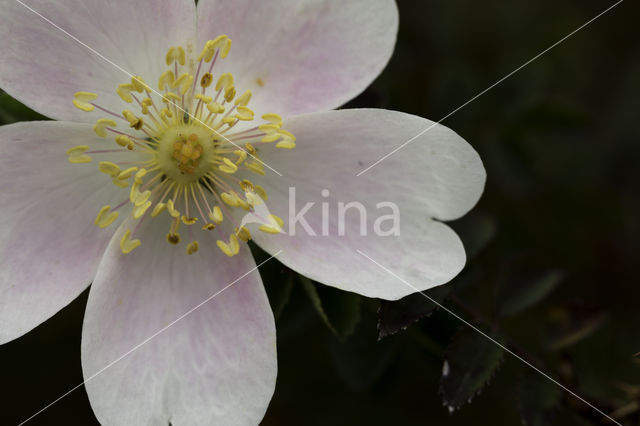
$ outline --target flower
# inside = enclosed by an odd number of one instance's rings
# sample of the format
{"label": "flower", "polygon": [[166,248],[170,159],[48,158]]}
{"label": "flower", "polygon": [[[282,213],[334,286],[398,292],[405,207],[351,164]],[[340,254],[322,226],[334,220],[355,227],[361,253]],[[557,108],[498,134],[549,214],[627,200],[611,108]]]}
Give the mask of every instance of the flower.
{"label": "flower", "polygon": [[[82,361],[88,395],[99,421],[109,424],[257,424],[263,416],[274,390],[277,369],[274,319],[255,264],[242,240],[251,239],[286,265],[320,282],[371,297],[397,299],[415,291],[376,270],[356,249],[382,260],[422,290],[447,282],[461,270],[466,259],[460,239],[441,221],[459,218],[477,203],[486,177],[477,153],[453,131],[419,117],[385,110],[332,110],[358,94],[380,73],[392,53],[397,27],[397,10],[393,0],[269,0],[200,0],[197,6],[190,0],[93,0],[29,1],[28,8],[17,1],[3,0],[0,15],[0,86],[15,98],[58,122],[17,123],[0,128],[0,271],[0,344],[15,339],[40,324],[76,297],[92,282],[83,328]],[[289,212],[290,188],[295,188],[296,204],[356,200],[369,210],[388,200],[398,205],[403,233],[386,237],[359,234],[357,216],[348,216],[346,234],[280,233],[251,224],[236,227],[258,198],[268,200],[272,223],[282,225]],[[309,209],[300,224],[318,230],[325,225],[322,209]],[[360,177],[358,172],[432,125],[431,129]],[[335,229],[335,219],[327,219],[326,228]]]}

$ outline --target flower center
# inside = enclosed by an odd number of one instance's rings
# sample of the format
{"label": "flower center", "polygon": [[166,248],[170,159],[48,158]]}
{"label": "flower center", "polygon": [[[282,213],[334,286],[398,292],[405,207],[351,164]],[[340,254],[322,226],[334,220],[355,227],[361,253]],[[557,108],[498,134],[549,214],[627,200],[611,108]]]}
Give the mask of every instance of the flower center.
{"label": "flower center", "polygon": [[156,161],[160,169],[168,178],[183,184],[193,183],[206,176],[207,173],[212,171],[217,158],[216,149],[220,144],[214,133],[203,126],[197,125],[181,125],[167,129],[161,137],[156,153]]}
{"label": "flower center", "polygon": [[[129,196],[114,207],[106,205],[100,209],[95,221],[97,226],[105,228],[115,222],[122,210],[129,206],[133,220],[140,221],[133,229],[126,230],[120,245],[123,252],[127,254],[142,243],[134,238],[141,222],[167,213],[170,220],[167,242],[177,245],[181,242],[180,225],[191,227],[197,224],[201,233],[227,229],[227,236],[217,241],[218,247],[230,257],[239,252],[239,240],[247,241],[251,236],[248,230],[234,222],[233,208],[254,213],[254,207],[268,198],[264,190],[247,179],[248,174],[265,175],[264,166],[254,145],[273,144],[277,148],[291,149],[295,147],[295,136],[282,128],[282,119],[276,114],[264,114],[260,123],[254,123],[254,112],[248,107],[252,94],[249,90],[237,97],[233,75],[227,72],[214,77],[214,67],[217,61],[226,57],[232,42],[224,35],[207,42],[197,60],[186,57],[184,47],[171,47],[166,54],[166,63],[170,67],[159,75],[158,83],[159,91],[148,86],[140,76],[133,76],[130,83],[120,84],[116,90],[122,101],[134,107],[115,112],[96,103],[97,95],[90,92],[76,92],[73,102],[76,107],[87,112],[102,112],[110,117],[96,120],[94,131],[103,138],[114,137],[115,147],[90,150],[88,146],[76,146],[67,151],[70,163],[87,163],[92,161],[92,155],[110,157],[99,163],[99,170],[110,176],[114,185],[129,189]],[[258,229],[270,233],[279,233],[283,220],[270,214]],[[194,238],[186,247],[186,253],[191,254],[198,250],[198,241]],[[124,130],[117,129],[118,125],[124,125]]]}

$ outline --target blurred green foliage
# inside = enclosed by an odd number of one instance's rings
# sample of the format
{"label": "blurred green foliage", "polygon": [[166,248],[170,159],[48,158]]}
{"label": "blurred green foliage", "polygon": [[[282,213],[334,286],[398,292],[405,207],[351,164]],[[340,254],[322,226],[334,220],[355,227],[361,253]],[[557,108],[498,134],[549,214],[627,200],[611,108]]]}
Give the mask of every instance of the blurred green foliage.
{"label": "blurred green foliage", "polygon": [[[638,4],[627,1],[443,122],[467,139],[479,152],[489,173],[486,191],[479,205],[466,217],[451,224],[461,236],[470,256],[466,270],[449,285],[425,293],[488,333],[509,348],[626,425],[640,425],[640,367],[633,357],[640,349],[638,257],[640,242],[640,144],[638,140],[638,113],[640,109],[640,52],[632,29],[637,26]],[[419,294],[394,302],[381,302],[317,285],[273,261],[261,271],[277,320],[280,376],[264,425],[413,425],[524,424],[532,426],[602,424],[601,416],[474,332]],[[398,110],[438,120],[612,4],[598,0],[562,3],[547,0],[427,1],[399,0],[401,22],[397,49],[387,69],[369,89],[345,107],[378,107]],[[0,379],[11,394],[3,415],[7,423],[19,422],[82,381],[79,345],[85,294],[37,330],[0,348]],[[40,416],[34,423],[95,423],[84,390],[78,390]],[[44,119],[5,94],[0,94],[0,123]]]}

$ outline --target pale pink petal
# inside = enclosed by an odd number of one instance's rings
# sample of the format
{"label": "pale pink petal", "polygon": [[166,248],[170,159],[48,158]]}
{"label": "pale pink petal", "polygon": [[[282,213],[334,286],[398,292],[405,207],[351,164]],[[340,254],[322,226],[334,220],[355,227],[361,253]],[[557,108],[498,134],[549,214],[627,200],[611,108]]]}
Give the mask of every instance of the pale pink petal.
{"label": "pale pink petal", "polygon": [[4,343],[22,335],[50,317],[72,300],[90,284],[101,256],[115,228],[101,229],[93,224],[97,213],[103,205],[127,196],[112,184],[107,176],[98,172],[96,162],[85,164],[69,164],[65,151],[75,145],[84,144],[90,145],[104,143],[93,132],[90,125],[53,122],[31,122],[0,127],[0,343]]}
{"label": "pale pink petal", "polygon": [[[0,87],[28,106],[51,118],[82,122],[95,121],[96,117],[76,109],[72,104],[74,92],[83,91],[98,93],[98,104],[120,111],[126,107],[115,91],[119,83],[129,83],[130,77],[115,65],[134,75],[141,75],[152,87],[165,67],[165,54],[170,46],[193,44],[195,36],[195,8],[193,0],[68,0],[60,1],[32,0],[21,2],[14,0],[1,0],[0,5],[0,51],[4,52],[0,66]],[[70,36],[77,38],[84,46]]]}
{"label": "pale pink petal", "polygon": [[[453,220],[465,214],[479,199],[485,183],[485,172],[480,158],[470,145],[448,128],[419,117],[385,110],[341,110],[294,117],[284,122],[284,127],[297,136],[297,147],[289,151],[260,145],[263,160],[285,176],[267,173],[265,188],[269,197],[267,204],[271,212],[285,219],[285,231],[290,235],[268,235],[253,229],[254,240],[269,252],[284,250],[279,259],[289,267],[320,282],[371,297],[396,299],[416,291],[381,269],[357,251],[357,249],[396,273],[421,291],[449,281],[461,270],[465,262],[464,249],[456,234],[439,220]],[[353,202],[361,203],[367,215],[366,221],[361,221],[361,213],[354,207],[347,211],[343,237],[339,235],[339,204]],[[380,218],[393,213],[392,207],[377,203],[394,202],[399,212],[399,235],[379,236],[375,231],[376,221],[384,234],[393,228],[393,221]],[[315,203],[303,217],[317,236],[309,236],[299,221],[291,230],[295,214],[301,212],[307,203]],[[412,142],[360,176],[356,175],[427,128],[431,128]],[[295,201],[289,198],[289,187],[295,188]],[[327,218],[327,232],[322,232],[323,216]],[[365,236],[361,236],[360,223],[365,223]],[[328,215],[323,215],[323,203],[328,207]],[[321,190],[329,190],[328,196],[324,197]],[[262,184],[263,179],[253,179]]]}
{"label": "pale pink petal", "polygon": [[125,228],[136,225],[124,223],[108,248],[91,289],[86,311],[82,343],[82,359],[87,391],[96,416],[104,424],[139,425],[143,424],[176,425],[256,425],[262,419],[274,390],[277,370],[275,324],[258,271],[246,245],[238,256],[227,258],[215,244],[216,233],[197,232],[201,250],[191,255],[185,254],[186,230],[181,245],[175,246],[166,243],[169,220],[160,216],[144,222],[134,237],[142,239],[142,245],[127,255],[121,254],[119,242]]}
{"label": "pale pink petal", "polygon": [[262,113],[266,111],[287,115],[326,110],[338,107],[360,93],[378,76],[390,58],[394,47],[398,25],[398,14],[394,0],[275,0],[263,1],[241,0],[201,0],[198,4],[198,45],[221,34],[227,34],[234,42],[229,56],[221,63],[221,69],[225,68],[233,72],[239,92],[251,89],[254,94],[253,106]]}

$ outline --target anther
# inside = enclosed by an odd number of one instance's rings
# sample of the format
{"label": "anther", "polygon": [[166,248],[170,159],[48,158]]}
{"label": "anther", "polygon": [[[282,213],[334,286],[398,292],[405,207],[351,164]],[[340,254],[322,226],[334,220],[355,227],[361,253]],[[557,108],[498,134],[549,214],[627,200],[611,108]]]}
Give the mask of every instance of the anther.
{"label": "anther", "polygon": [[202,77],[200,81],[200,83],[201,87],[206,88],[207,88],[212,84],[213,78],[212,74],[208,72],[206,72]]}
{"label": "anther", "polygon": [[234,233],[230,237],[229,244],[221,240],[215,241],[223,253],[230,257],[231,257],[239,253],[239,243],[237,238]]}
{"label": "anther", "polygon": [[249,101],[250,101],[252,96],[252,91],[248,90],[240,96],[235,100],[235,105],[240,106],[244,106],[248,105]]}
{"label": "anther", "polygon": [[174,71],[168,70],[161,74],[161,75],[159,79],[158,86],[161,91],[164,91],[167,87],[167,86],[171,87],[175,80],[175,76],[173,72]]}
{"label": "anther", "polygon": [[170,244],[177,245],[180,241],[180,235],[176,233],[171,233],[167,234],[167,240]]}
{"label": "anther", "polygon": [[185,64],[185,54],[184,49],[180,46],[176,47],[171,47],[168,51],[166,55],[166,65],[170,65],[174,63],[174,61],[178,62],[181,66]]}
{"label": "anther", "polygon": [[77,146],[70,149],[65,152],[67,153],[69,162],[74,163],[88,163],[92,161],[92,157],[83,153],[88,150],[90,146],[82,145],[81,146]]}
{"label": "anther", "polygon": [[136,239],[137,240],[131,240],[131,231],[127,230],[123,236],[120,242],[120,247],[123,253],[126,254],[130,253],[133,250],[140,245],[141,245],[141,241]]}
{"label": "anther", "polygon": [[215,206],[212,211],[208,213],[208,218],[216,224],[221,224],[223,221],[223,215],[222,211],[219,206]]}
{"label": "anther", "polygon": [[105,228],[112,224],[119,216],[119,212],[113,212],[109,213],[110,207],[109,205],[105,205],[99,212],[96,218],[94,223],[101,228]]}
{"label": "anther", "polygon": [[79,109],[86,112],[94,111],[94,107],[89,101],[97,99],[98,95],[94,93],[86,92],[75,92],[74,97],[73,104]]}
{"label": "anther", "polygon": [[117,94],[121,97],[121,99],[128,103],[132,103],[133,102],[133,98],[130,92],[134,90],[135,90],[135,88],[133,84],[120,84],[116,90]]}
{"label": "anther", "polygon": [[113,120],[109,119],[106,119],[102,118],[104,119],[99,119],[94,126],[94,130],[97,135],[101,137],[105,137],[107,136],[106,127],[116,127],[117,123]]}
{"label": "anther", "polygon": [[186,250],[187,254],[190,255],[198,251],[199,246],[197,241],[193,241],[187,245]]}
{"label": "anther", "polygon": [[134,146],[133,142],[128,136],[124,135],[119,135],[115,137],[115,140],[117,144],[130,150],[133,150]]}
{"label": "anther", "polygon": [[113,177],[117,176],[120,172],[120,167],[115,164],[111,162],[105,161],[103,161],[99,163],[99,170],[103,173],[107,174]]}

